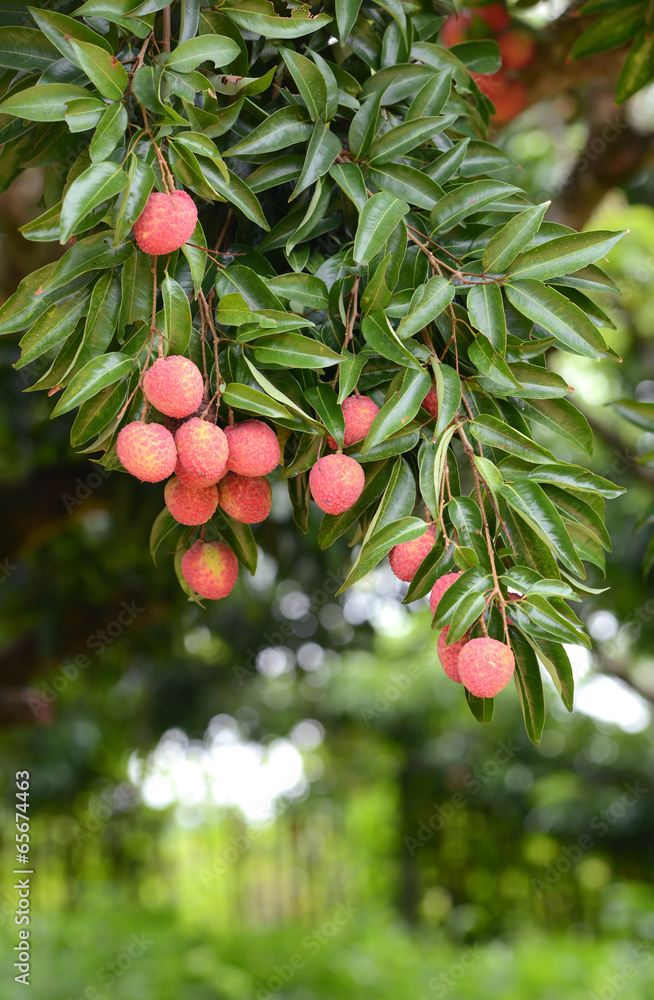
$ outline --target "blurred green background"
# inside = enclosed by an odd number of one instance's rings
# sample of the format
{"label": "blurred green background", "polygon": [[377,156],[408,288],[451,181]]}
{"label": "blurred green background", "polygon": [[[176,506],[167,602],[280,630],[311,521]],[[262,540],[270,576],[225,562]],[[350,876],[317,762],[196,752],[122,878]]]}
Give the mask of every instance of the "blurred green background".
{"label": "blurred green background", "polygon": [[[575,226],[629,229],[607,266],[624,292],[600,302],[617,327],[606,335],[623,360],[601,364],[562,354],[552,358],[597,432],[593,470],[629,489],[607,508],[613,545],[605,579],[595,570],[590,584],[611,589],[588,598],[580,610],[594,640],[593,653],[571,648],[577,683],[576,710],[571,716],[551,696],[545,736],[537,749],[528,742],[512,687],[499,697],[492,726],[479,727],[439,666],[425,605],[401,606],[403,588],[386,567],[336,599],[351,554],[344,543],[325,553],[294,528],[283,483],[276,484],[273,517],[257,529],[263,555],[255,578],[242,578],[229,600],[201,610],[178,590],[168,552],[153,566],[148,551],[149,528],[161,505],[161,489],[101,471],[69,450],[67,418],[50,422],[51,400],[30,392],[11,366],[18,356],[16,336],[0,342],[0,768],[3,777],[0,915],[2,996],[21,995],[14,982],[14,774],[31,772],[33,995],[40,1000],[226,1000],[475,999],[504,1000],[646,1000],[654,988],[653,786],[654,618],[649,511],[654,501],[653,434],[626,421],[611,404],[620,398],[654,402],[654,174],[651,169],[654,89],[645,89],[617,114],[606,85],[587,83],[532,106],[497,137],[519,164],[512,173],[536,200],[553,199],[549,218]],[[3,299],[56,249],[23,241],[17,227],[35,215],[42,177],[32,170],[0,198],[0,289]]]}

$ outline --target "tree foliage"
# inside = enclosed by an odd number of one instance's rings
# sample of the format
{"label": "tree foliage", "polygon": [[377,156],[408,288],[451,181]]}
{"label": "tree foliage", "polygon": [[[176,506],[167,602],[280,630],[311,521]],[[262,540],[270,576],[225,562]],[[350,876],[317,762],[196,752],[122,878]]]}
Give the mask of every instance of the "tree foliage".
{"label": "tree foliage", "polygon": [[[621,492],[613,483],[559,458],[536,440],[542,425],[589,456],[593,438],[584,416],[567,398],[571,388],[547,363],[550,347],[598,361],[611,356],[601,331],[609,322],[591,296],[615,286],[598,264],[621,234],[610,232],[580,233],[543,219],[547,208],[500,178],[510,159],[488,137],[493,106],[475,79],[500,69],[498,44],[485,38],[447,49],[438,42],[448,5],[338,0],[315,10],[256,0],[201,7],[197,0],[92,0],[30,8],[31,20],[6,29],[1,48],[0,177],[5,188],[25,168],[45,167],[42,214],[21,230],[27,239],[66,245],[63,257],[30,274],[0,311],[0,334],[21,334],[19,363],[36,377],[30,388],[57,394],[53,416],[77,410],[70,443],[116,470],[116,431],[143,412],[141,377],[157,340],[166,354],[188,354],[209,379],[213,420],[259,416],[277,429],[297,528],[308,530],[308,471],[331,437],[343,444],[342,401],[353,393],[369,395],[381,408],[365,440],[345,450],[365,467],[366,485],[354,508],[322,519],[319,538],[322,548],[348,532],[358,549],[345,587],[367,574],[395,545],[423,534],[426,518],[437,523],[437,542],[409,586],[407,602],[425,596],[439,576],[458,568],[462,574],[439,604],[434,627],[449,626],[450,642],[471,631],[510,642],[516,657],[516,683],[529,737],[538,743],[545,719],[538,660],[547,667],[567,708],[572,709],[572,673],[563,643],[590,643],[569,603],[589,592],[584,563],[604,567],[604,502]],[[182,250],[155,260],[138,250],[130,233],[151,193],[175,185],[191,192],[201,213],[197,228]],[[253,573],[257,550],[251,529],[218,514],[212,527]],[[153,526],[152,554],[164,538],[185,549],[190,540],[164,510]],[[470,710],[483,723],[492,718],[492,701],[469,698]],[[434,385],[439,414],[433,419],[421,404]]]}

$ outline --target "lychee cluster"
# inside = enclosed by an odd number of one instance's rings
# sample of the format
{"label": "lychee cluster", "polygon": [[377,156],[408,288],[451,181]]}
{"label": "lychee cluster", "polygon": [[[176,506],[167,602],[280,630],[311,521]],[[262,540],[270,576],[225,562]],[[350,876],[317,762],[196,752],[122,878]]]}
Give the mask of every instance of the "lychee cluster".
{"label": "lychee cluster", "polygon": [[144,252],[153,256],[159,256],[171,253],[184,245],[189,239],[196,227],[198,215],[196,205],[186,191],[176,190],[170,193],[158,192],[151,193],[141,214],[133,226],[134,237],[138,247]]}
{"label": "lychee cluster", "polygon": [[498,124],[505,124],[514,118],[526,107],[528,100],[527,87],[517,74],[532,62],[536,48],[535,37],[525,27],[512,27],[510,17],[503,5],[499,3],[486,4],[474,3],[469,8],[448,17],[441,31],[441,42],[449,48],[469,39],[476,39],[493,36],[497,39],[502,59],[502,68],[494,74],[482,75],[473,73],[472,75],[480,89],[495,105],[494,121]]}

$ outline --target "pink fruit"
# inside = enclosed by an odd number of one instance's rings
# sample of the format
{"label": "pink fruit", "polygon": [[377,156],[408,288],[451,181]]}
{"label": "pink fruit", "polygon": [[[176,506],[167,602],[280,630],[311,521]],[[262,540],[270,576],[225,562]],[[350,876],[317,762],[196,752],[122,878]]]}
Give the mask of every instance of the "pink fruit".
{"label": "pink fruit", "polygon": [[462,12],[448,16],[441,29],[441,39],[443,46],[450,47],[465,41],[471,22],[471,14]]}
{"label": "pink fruit", "polygon": [[469,641],[459,655],[458,662],[458,669],[461,680],[467,690],[478,697],[486,698],[495,697],[509,682],[515,670],[515,658],[509,646],[490,638],[479,638]]}
{"label": "pink fruit", "polygon": [[200,489],[195,489],[184,484],[174,476],[167,482],[164,492],[164,498],[166,506],[175,520],[184,525],[198,525],[206,523],[213,516],[218,504],[218,491],[215,485]]}
{"label": "pink fruit", "polygon": [[203,477],[216,483],[226,469],[228,455],[227,439],[224,432],[214,424],[196,417],[192,417],[181,425],[177,431],[175,437],[179,458],[186,471],[191,475]]}
{"label": "pink fruit", "polygon": [[203,395],[203,380],[201,372],[191,360],[182,356],[159,357],[146,372],[143,379],[143,391],[149,402],[160,412],[172,417],[179,418],[186,417],[195,411],[201,403]]}
{"label": "pink fruit", "polygon": [[156,256],[170,253],[184,245],[192,234],[197,223],[197,208],[191,197],[185,191],[177,190],[169,194],[157,192],[150,194],[143,211],[133,227],[134,235],[138,247],[145,253]]}
{"label": "pink fruit", "polygon": [[178,458],[174,472],[175,476],[185,485],[195,489],[203,489],[215,484],[221,478],[226,474],[225,469],[219,478],[209,477],[189,472]]}
{"label": "pink fruit", "polygon": [[432,386],[426,395],[421,405],[432,417],[437,418],[438,414],[438,400],[435,386]]}
{"label": "pink fruit", "polygon": [[118,434],[116,445],[117,455],[124,468],[141,481],[158,482],[168,478],[174,470],[177,456],[174,439],[169,430],[160,424],[135,421],[126,425]]}
{"label": "pink fruit", "polygon": [[254,477],[241,476],[229,471],[220,482],[218,489],[220,507],[230,516],[240,522],[248,524],[260,523],[265,520],[270,512],[272,503],[272,492],[270,482],[264,476]]}
{"label": "pink fruit", "polygon": [[340,454],[332,454],[319,459],[311,470],[309,478],[310,491],[314,500],[320,509],[329,514],[339,514],[350,508],[360,496],[364,488],[365,478],[362,466],[353,458]]}
{"label": "pink fruit", "polygon": [[502,3],[493,3],[491,4],[476,4],[474,10],[475,15],[485,22],[488,27],[495,34],[507,27],[510,23],[510,16]]}
{"label": "pink fruit", "polygon": [[243,476],[263,476],[273,471],[280,462],[280,446],[275,432],[264,422],[257,420],[248,420],[226,428],[225,432],[229,445],[228,470]]}
{"label": "pink fruit", "polygon": [[[345,429],[343,446],[348,447],[366,437],[375,418],[379,411],[379,407],[368,396],[350,396],[343,401],[342,406],[345,424]],[[327,436],[327,443],[330,448],[336,449],[337,444],[333,437]]]}
{"label": "pink fruit", "polygon": [[438,657],[446,675],[452,680],[458,683],[462,683],[458,668],[458,661],[461,651],[469,640],[469,631],[460,639],[448,646],[447,643],[447,636],[449,629],[449,625],[440,631],[437,646]]}
{"label": "pink fruit", "polygon": [[422,535],[410,541],[394,546],[389,553],[390,566],[394,574],[402,581],[409,582],[413,579],[418,568],[424,559],[433,547],[436,534],[436,525],[432,523]]}
{"label": "pink fruit", "polygon": [[503,67],[507,69],[518,70],[524,69],[529,65],[533,58],[536,46],[534,36],[524,29],[511,29],[502,33],[497,40],[499,44]]}
{"label": "pink fruit", "polygon": [[445,575],[437,579],[432,589],[430,596],[430,609],[433,617],[440,600],[445,592],[455,581],[461,574],[458,572],[453,572]]}
{"label": "pink fruit", "polygon": [[238,562],[233,552],[225,543],[217,541],[207,542],[197,540],[187,551],[182,558],[182,573],[187,583],[199,596],[214,600],[226,597],[234,588],[238,574]]}

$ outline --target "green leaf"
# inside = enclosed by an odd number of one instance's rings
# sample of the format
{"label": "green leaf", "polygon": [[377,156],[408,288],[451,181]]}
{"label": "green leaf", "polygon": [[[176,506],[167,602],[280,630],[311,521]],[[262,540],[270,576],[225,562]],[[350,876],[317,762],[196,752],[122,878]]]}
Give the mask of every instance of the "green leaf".
{"label": "green leaf", "polygon": [[384,313],[380,311],[371,313],[363,318],[361,324],[361,331],[366,342],[373,351],[392,361],[405,367],[409,366],[414,368],[419,366],[416,359],[397,336]]}
{"label": "green leaf", "polygon": [[369,465],[364,471],[366,476],[364,488],[356,503],[346,511],[337,515],[325,514],[321,522],[318,537],[318,542],[321,549],[329,548],[336,539],[343,535],[370,505],[374,503],[385,489],[390,478],[393,466],[389,461],[378,461]]}
{"label": "green leaf", "polygon": [[0,66],[21,70],[25,70],[34,72],[47,69],[53,61],[59,58],[57,50],[41,32],[32,28],[14,26],[3,24],[0,40]]}
{"label": "green leaf", "polygon": [[519,256],[508,269],[511,278],[531,278],[543,280],[574,272],[606,256],[618,240],[624,235],[624,231],[612,233],[600,231],[576,233],[559,237],[532,248]]}
{"label": "green leaf", "polygon": [[545,720],[545,705],[541,677],[535,653],[531,646],[518,630],[510,626],[509,630],[512,648],[516,659],[516,668],[514,676],[527,733],[531,742],[538,746],[540,741]]}
{"label": "green leaf", "polygon": [[435,231],[448,231],[472,213],[476,212],[495,201],[519,190],[516,186],[499,181],[491,180],[477,180],[460,186],[446,195],[432,211],[430,215],[430,220],[432,227]]}
{"label": "green leaf", "polygon": [[89,97],[82,99],[77,99],[69,102],[66,108],[65,120],[71,133],[88,131],[99,123],[105,107],[104,103],[99,98]]}
{"label": "green leaf", "polygon": [[116,102],[106,108],[98,124],[89,149],[92,162],[96,163],[106,159],[119,144],[127,128],[128,116],[124,103]]}
{"label": "green leaf", "polygon": [[111,46],[107,39],[76,19],[51,10],[45,10],[35,7],[28,7],[29,12],[43,33],[65,58],[74,64],[77,64],[77,57],[72,45],[72,40],[82,41],[100,46],[111,54]]}
{"label": "green leaf", "polygon": [[407,201],[411,204],[427,210],[432,209],[443,195],[442,189],[425,173],[405,164],[390,163],[379,167],[369,167],[368,174],[370,180],[379,188]]}
{"label": "green leaf", "polygon": [[134,223],[139,217],[144,208],[155,182],[155,173],[150,165],[135,155],[131,155],[128,161],[128,182],[121,199],[118,208],[116,226],[116,241],[119,242],[124,239]]}
{"label": "green leaf", "polygon": [[442,110],[450,94],[452,82],[452,73],[447,71],[440,73],[434,73],[418,91],[413,99],[405,117],[407,121],[438,115]]}
{"label": "green leaf", "polygon": [[327,119],[327,91],[325,82],[322,75],[316,65],[309,59],[291,49],[280,47],[279,51],[287,66],[312,119],[316,122],[318,118]]}
{"label": "green leaf", "polygon": [[517,480],[512,483],[504,483],[500,491],[517,513],[529,522],[534,531],[546,540],[561,562],[572,572],[584,576],[583,568],[571,539],[561,518],[554,506],[540,486],[528,480]]}
{"label": "green leaf", "polygon": [[335,10],[338,29],[338,33],[341,43],[345,43],[357,19],[361,5],[362,0],[335,0]]}
{"label": "green leaf", "polygon": [[315,409],[327,430],[341,448],[343,445],[343,438],[345,430],[345,422],[342,408],[338,403],[336,392],[331,385],[320,381],[316,386],[309,387],[304,393],[307,402]]}
{"label": "green leaf", "polygon": [[358,159],[366,159],[379,129],[381,100],[383,95],[383,90],[380,90],[366,100],[362,102],[361,106],[354,116],[350,124],[348,134],[348,147],[351,154]]}
{"label": "green leaf", "polygon": [[574,447],[584,452],[588,457],[592,457],[593,443],[593,433],[585,416],[570,402],[564,399],[540,399],[532,401],[525,401],[521,407],[522,411],[527,418],[542,425]]}
{"label": "green leaf", "polygon": [[[479,566],[474,566],[462,573],[450,586],[440,600],[435,612],[432,625],[433,628],[441,628],[451,623],[459,605],[465,600],[464,607],[468,607],[468,599],[472,596],[479,597],[493,589],[493,580],[490,574],[483,568]],[[481,609],[472,619],[470,624],[479,617],[484,608],[483,602]],[[462,635],[467,631],[467,627],[463,629]]]}
{"label": "green leaf", "polygon": [[632,5],[628,4],[626,9],[620,9],[594,20],[577,39],[570,53],[572,59],[584,58],[620,47],[631,41],[644,24],[643,13],[643,6],[639,4]]}
{"label": "green leaf", "polygon": [[289,200],[293,199],[317,181],[317,179],[329,171],[332,164],[341,151],[341,143],[337,136],[329,130],[329,126],[319,119],[315,125],[307,149],[306,157],[297,184],[292,193]]}
{"label": "green leaf", "polygon": [[539,230],[544,216],[551,202],[546,202],[533,208],[528,209],[512,218],[509,223],[491,238],[484,251],[482,261],[484,272],[503,273],[514,260],[530,243]]}
{"label": "green leaf", "polygon": [[392,253],[389,253],[379,262],[365,288],[360,300],[360,308],[363,315],[373,312],[383,310],[391,298],[391,294],[386,283],[385,277],[391,262]]}
{"label": "green leaf", "polygon": [[238,264],[233,264],[218,273],[215,284],[216,293],[219,299],[228,294],[235,292],[240,293],[247,304],[254,310],[262,310],[266,309],[283,310],[282,303],[269,287],[267,283],[251,268]]}
{"label": "green leaf", "polygon": [[70,39],[70,43],[75,53],[77,62],[100,93],[109,100],[116,101],[120,99],[128,88],[129,80],[127,72],[119,61],[102,47],[88,42]]}
{"label": "green leaf", "polygon": [[341,355],[333,351],[325,345],[311,338],[295,333],[277,333],[260,337],[251,343],[257,361],[262,364],[274,363],[290,368],[309,368],[314,369],[339,363],[342,359]]}
{"label": "green leaf", "polygon": [[156,554],[159,547],[162,542],[174,529],[179,527],[179,523],[174,519],[165,506],[153,523],[150,535],[149,546],[150,554],[156,566]]}
{"label": "green leaf", "polygon": [[386,192],[381,192],[371,197],[361,211],[354,244],[353,257],[359,263],[368,263],[381,248],[399,222],[410,210],[409,205],[405,202],[392,196]]}
{"label": "green leaf", "polygon": [[121,281],[115,270],[111,270],[104,273],[94,285],[89,303],[82,342],[75,358],[75,369],[79,370],[93,358],[105,352],[113,337],[119,317],[121,304]]}
{"label": "green leaf", "polygon": [[313,124],[306,108],[298,105],[294,105],[276,111],[257,127],[246,137],[223,153],[224,157],[238,156],[240,158],[265,154],[288,148],[294,144],[308,140],[313,132]]}
{"label": "green leaf", "polygon": [[556,462],[554,455],[548,450],[539,445],[528,437],[498,418],[488,414],[480,414],[469,425],[472,435],[483,444],[505,451],[527,462],[533,463]]}
{"label": "green leaf", "polygon": [[424,534],[427,526],[424,521],[418,518],[405,516],[385,526],[366,539],[362,545],[356,560],[347,578],[337,592],[337,596],[366,576],[387,554],[396,545],[411,541]]}
{"label": "green leaf", "polygon": [[81,405],[72,426],[70,438],[72,447],[77,448],[101,433],[115,418],[124,404],[127,396],[128,387],[126,383],[120,383],[101,390],[98,394]]}
{"label": "green leaf", "polygon": [[239,55],[239,46],[232,39],[222,35],[210,34],[204,34],[197,37],[184,41],[173,50],[166,60],[165,65],[167,70],[173,69],[182,73],[188,73],[204,62],[211,61],[217,70],[224,68]]}
{"label": "green leaf", "polygon": [[606,354],[607,346],[597,329],[581,309],[553,288],[533,279],[517,280],[506,286],[507,297],[513,306],[520,312],[552,334],[562,346],[570,352],[598,360]]}
{"label": "green leaf", "polygon": [[377,414],[371,426],[367,436],[361,448],[363,454],[387,439],[396,432],[406,427],[417,413],[431,383],[429,376],[425,371],[411,368],[406,370],[403,376],[401,385],[397,392],[393,392]]}
{"label": "green leaf", "polygon": [[639,428],[648,432],[654,433],[654,403],[649,403],[635,400],[623,399],[614,403],[613,406],[617,413]]}
{"label": "green leaf", "polygon": [[188,298],[182,287],[173,279],[166,274],[161,286],[164,311],[164,327],[166,342],[166,353],[173,355],[182,355],[186,353],[191,337],[191,314]]}
{"label": "green leaf", "polygon": [[324,13],[312,14],[307,6],[291,9],[289,17],[278,16],[272,3],[267,0],[229,0],[229,4],[221,7],[221,12],[240,27],[257,35],[261,35],[266,38],[287,39],[300,37],[318,30],[331,22],[332,18]]}
{"label": "green leaf", "polygon": [[251,575],[255,574],[258,558],[258,552],[255,540],[250,526],[232,519],[222,511],[218,510],[212,519],[212,523],[217,529],[220,535],[234,552],[240,563],[245,566]]}
{"label": "green leaf", "polygon": [[198,161],[202,174],[215,191],[221,195],[228,202],[240,210],[248,218],[261,228],[269,232],[270,227],[266,219],[257,196],[253,193],[248,184],[235,173],[225,168],[228,178],[227,182],[216,160],[210,160],[206,157],[200,156]]}
{"label": "green leaf", "polygon": [[390,129],[372,143],[368,157],[368,161],[371,166],[378,166],[400,157],[420,145],[428,139],[452,125],[456,119],[457,115],[442,116],[433,116],[412,121],[406,121]]}
{"label": "green leaf", "polygon": [[354,163],[338,163],[330,167],[329,174],[347,196],[356,206],[360,211],[366,206],[368,199],[364,178],[360,167]]}
{"label": "green leaf", "polygon": [[596,493],[607,499],[614,499],[624,493],[625,489],[581,467],[573,465],[548,463],[547,465],[540,465],[533,468],[526,468],[519,473],[521,477],[532,479],[537,482],[546,483],[566,489],[570,488],[584,492]]}
{"label": "green leaf", "polygon": [[479,284],[473,286],[468,294],[467,305],[470,321],[475,328],[481,331],[500,355],[504,355],[506,348],[506,320],[501,291],[497,284]]}
{"label": "green leaf", "polygon": [[616,86],[616,103],[621,104],[643,87],[650,81],[654,72],[654,35],[643,28],[638,34],[630,48],[620,73]]}
{"label": "green leaf", "polygon": [[454,418],[460,406],[462,391],[460,379],[456,371],[448,365],[438,362],[432,357],[432,368],[434,372],[435,382],[438,404],[438,415],[434,435],[436,439],[442,434]]}
{"label": "green leaf", "polygon": [[88,301],[88,293],[80,296],[51,305],[43,315],[39,317],[31,328],[20,341],[21,352],[21,359],[13,366],[18,370],[41,356],[59,343],[68,338],[73,333],[77,320],[84,314]]}
{"label": "green leaf", "polygon": [[229,383],[221,396],[224,403],[238,410],[268,418],[277,421],[284,420],[289,421],[293,420],[291,413],[287,408],[263,392],[248,385],[236,383]]}
{"label": "green leaf", "polygon": [[52,413],[53,418],[69,411],[94,396],[102,389],[117,382],[131,371],[135,360],[117,352],[106,354],[91,360],[75,375],[59,400]]}
{"label": "green leaf", "polygon": [[93,164],[72,182],[65,196],[62,207],[60,225],[60,242],[64,245],[75,231],[82,219],[98,205],[119,193],[126,187],[129,181],[128,176],[117,163],[105,161]]}
{"label": "green leaf", "polygon": [[326,285],[320,278],[304,273],[285,273],[266,281],[267,287],[274,292],[276,296],[299,303],[310,310],[326,310],[328,306],[328,291]]}
{"label": "green leaf", "polygon": [[0,112],[18,117],[36,121],[64,121],[67,105],[77,99],[91,97],[90,92],[81,87],[69,84],[46,84],[27,88],[6,98],[0,105]]}
{"label": "green leaf", "polygon": [[397,334],[402,340],[421,331],[444,311],[454,298],[455,288],[446,279],[439,275],[435,275],[416,291],[413,296],[409,313],[402,319],[397,330]]}

